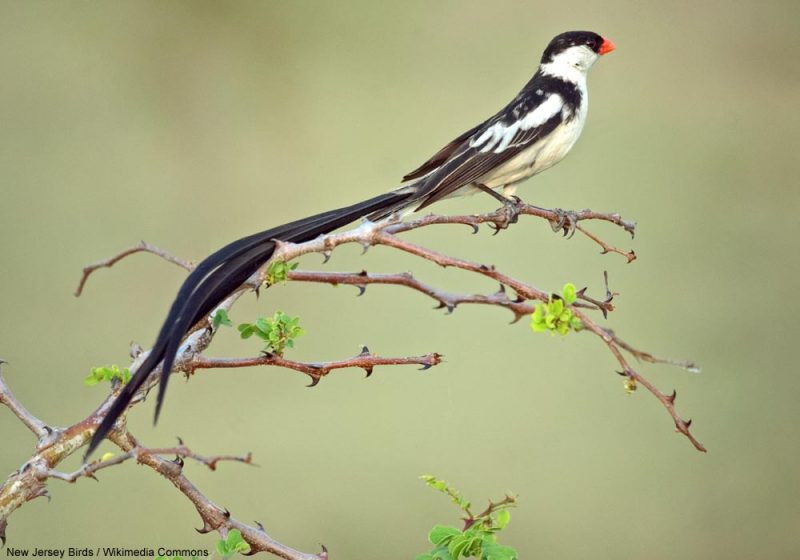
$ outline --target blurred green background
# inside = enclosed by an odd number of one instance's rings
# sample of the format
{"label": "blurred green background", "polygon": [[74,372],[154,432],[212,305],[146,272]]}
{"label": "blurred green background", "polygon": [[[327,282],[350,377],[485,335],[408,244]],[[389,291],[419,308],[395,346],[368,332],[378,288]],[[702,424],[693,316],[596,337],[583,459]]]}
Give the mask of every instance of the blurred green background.
{"label": "blurred green background", "polygon": [[[665,390],[677,388],[679,408],[710,452],[701,455],[680,435],[661,406],[644,390],[627,397],[612,357],[594,336],[539,336],[498,308],[463,307],[448,317],[417,293],[378,285],[357,299],[355,289],[298,284],[277,287],[234,308],[232,318],[243,322],[279,309],[300,316],[308,332],[290,356],[311,361],[350,357],[364,344],[383,356],[444,352],[448,362],[423,374],[411,368],[381,368],[367,381],[359,371],[336,372],[312,391],[302,375],[275,369],[201,372],[189,384],[174,380],[157,430],[151,427],[152,402],[136,408],[129,421],[147,446],[170,446],[177,434],[202,454],[253,452],[258,468],[226,463],[215,473],[191,464],[186,472],[209,496],[242,520],[260,519],[274,538],[308,552],[325,543],[334,558],[408,558],[426,549],[426,533],[434,523],[455,523],[456,509],[416,479],[425,472],[448,479],[476,502],[512,489],[522,499],[505,539],[527,558],[751,559],[800,557],[800,491],[796,363],[798,250],[800,50],[800,3],[786,2],[220,2],[2,2],[0,15],[1,345],[5,377],[21,400],[45,421],[60,426],[82,418],[104,395],[81,382],[91,366],[126,362],[129,343],[150,345],[184,274],[151,256],[137,256],[92,278],[82,299],[71,297],[82,266],[144,239],[195,261],[233,238],[382,192],[457,134],[503,106],[530,77],[549,38],[563,30],[588,28],[610,37],[619,49],[596,65],[590,78],[591,109],[584,135],[565,162],[522,186],[519,195],[540,206],[617,211],[640,223],[635,241],[610,226],[591,224],[592,231],[640,255],[630,266],[579,236],[566,241],[532,218],[496,237],[455,228],[416,232],[411,239],[500,268],[550,291],[570,280],[601,295],[603,269],[620,295],[608,324],[632,344],[661,355],[694,359],[705,368],[699,377],[675,368],[644,366],[640,370]],[[101,482],[51,483],[52,502],[39,500],[14,513],[9,522],[9,545],[213,547],[214,537],[195,534],[198,517],[187,500],[147,468],[129,464],[100,473]],[[422,279],[460,290],[488,292],[496,286],[381,249],[337,251],[325,270],[412,271]],[[6,411],[0,411],[0,471],[14,471],[33,450],[32,436]],[[212,355],[255,354],[259,345],[227,331],[209,349]],[[493,210],[493,201],[483,196],[439,204],[439,213]],[[311,255],[301,266],[319,269],[321,258]]]}

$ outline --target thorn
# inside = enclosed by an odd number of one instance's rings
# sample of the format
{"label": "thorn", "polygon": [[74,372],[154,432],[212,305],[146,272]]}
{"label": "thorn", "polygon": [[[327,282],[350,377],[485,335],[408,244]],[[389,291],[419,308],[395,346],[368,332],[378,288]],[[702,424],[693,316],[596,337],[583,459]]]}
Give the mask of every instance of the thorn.
{"label": "thorn", "polygon": [[5,532],[7,525],[7,521],[4,519],[0,519],[0,547],[4,547],[6,543],[6,536]]}
{"label": "thorn", "polygon": [[223,516],[227,519],[230,519],[231,515],[228,509],[226,507],[223,512]]}
{"label": "thorn", "polygon": [[322,551],[319,556],[320,560],[328,560],[328,551],[327,547],[323,544],[320,544]]}
{"label": "thorn", "polygon": [[673,404],[677,395],[676,390],[673,390],[672,394],[666,397],[666,399],[671,403],[669,404]]}
{"label": "thorn", "polygon": [[455,305],[451,303],[448,303],[446,304],[447,312],[446,314],[452,314],[455,308]]}
{"label": "thorn", "polygon": [[512,325],[516,323],[524,317],[527,316],[527,313],[521,313],[511,310],[514,314],[514,318],[510,322],[509,324],[513,324]]}
{"label": "thorn", "polygon": [[366,373],[365,377],[368,378],[372,375],[373,371],[373,367],[372,366],[368,366],[364,368],[364,369]]}
{"label": "thorn", "polygon": [[184,446],[184,442],[182,438],[180,436],[176,436],[176,438],[178,442],[180,447]]}
{"label": "thorn", "polygon": [[506,294],[506,289],[504,284],[501,283],[500,282],[498,292],[497,290],[496,294]]}
{"label": "thorn", "polygon": [[178,455],[176,455],[176,457],[172,462],[176,464],[182,469],[184,466],[184,461],[182,457]]}
{"label": "thorn", "polygon": [[446,307],[446,305],[444,301],[440,301],[438,305],[433,308],[436,309],[441,309],[445,307]]}
{"label": "thorn", "polygon": [[261,283],[259,283],[253,290],[257,299],[259,299],[260,295]]}
{"label": "thorn", "polygon": [[258,521],[254,521],[254,522],[259,529],[260,531],[265,532],[265,529],[262,523]]}
{"label": "thorn", "polygon": [[362,345],[362,348],[360,353],[359,356],[368,356],[370,355],[370,351],[369,349],[366,345]]}
{"label": "thorn", "polygon": [[201,534],[206,534],[214,530],[212,526],[210,525],[206,519],[202,519],[204,524],[203,527],[199,528],[195,528],[196,531]]}
{"label": "thorn", "polygon": [[356,285],[357,289],[358,287],[359,292],[357,295],[357,297],[363,296],[366,290],[366,285]]}
{"label": "thorn", "polygon": [[687,430],[688,430],[692,423],[692,419],[689,419],[684,422],[684,423]]}
{"label": "thorn", "polygon": [[310,387],[308,388],[314,387],[320,382],[321,376],[317,376],[310,374],[308,374],[312,381],[311,382],[307,387]]}
{"label": "thorn", "polygon": [[466,225],[471,226],[473,230],[472,233],[473,235],[479,233],[479,228],[477,224],[471,223]]}
{"label": "thorn", "polygon": [[434,365],[431,363],[425,363],[419,369],[420,371],[424,371],[429,369]]}
{"label": "thorn", "polygon": [[628,374],[624,371],[614,371],[619,375],[624,377],[628,377]]}
{"label": "thorn", "polygon": [[321,253],[323,256],[323,264],[327,264],[329,261],[332,255],[332,251],[330,250],[326,250]]}
{"label": "thorn", "polygon": [[627,261],[627,263],[630,263],[636,260],[637,258],[637,256],[633,250],[632,250],[626,255]]}

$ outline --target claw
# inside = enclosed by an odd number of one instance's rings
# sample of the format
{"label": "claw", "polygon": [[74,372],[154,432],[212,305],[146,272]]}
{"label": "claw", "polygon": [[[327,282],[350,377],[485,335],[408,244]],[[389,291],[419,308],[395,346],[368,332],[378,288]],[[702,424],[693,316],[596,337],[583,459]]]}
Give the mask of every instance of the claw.
{"label": "claw", "polygon": [[550,221],[551,227],[554,232],[563,231],[563,236],[569,239],[573,236],[577,228],[578,219],[576,211],[567,211],[557,208],[552,211],[558,216],[558,221]]}
{"label": "claw", "polygon": [[518,221],[520,210],[520,206],[523,204],[521,199],[517,196],[513,196],[504,200],[502,209],[497,210],[501,215],[495,223],[489,224],[494,230],[493,235],[497,235],[499,231],[507,228]]}

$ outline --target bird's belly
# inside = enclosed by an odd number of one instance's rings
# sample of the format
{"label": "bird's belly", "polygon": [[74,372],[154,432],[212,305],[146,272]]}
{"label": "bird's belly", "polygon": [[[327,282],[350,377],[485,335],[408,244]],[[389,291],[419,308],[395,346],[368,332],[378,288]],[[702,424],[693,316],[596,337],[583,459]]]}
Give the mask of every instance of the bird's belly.
{"label": "bird's belly", "polygon": [[500,166],[487,173],[479,182],[491,188],[496,188],[522,181],[551,167],[563,159],[573,146],[580,135],[583,125],[584,119],[576,118],[571,121],[560,125],[552,134],[527,148]]}

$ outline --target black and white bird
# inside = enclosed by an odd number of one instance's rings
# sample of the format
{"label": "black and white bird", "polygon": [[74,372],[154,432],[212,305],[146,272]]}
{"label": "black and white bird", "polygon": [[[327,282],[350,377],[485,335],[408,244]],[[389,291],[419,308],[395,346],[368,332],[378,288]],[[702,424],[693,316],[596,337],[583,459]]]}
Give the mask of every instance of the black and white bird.
{"label": "black and white bird", "polygon": [[95,416],[103,419],[97,428],[89,445],[87,457],[106,436],[153,372],[159,369],[160,381],[155,417],[159,415],[172,367],[185,337],[198,328],[209,328],[209,321],[218,306],[267,262],[275,251],[275,240],[296,243],[308,241],[365,217],[373,221],[424,208],[441,199],[485,191],[502,200],[512,197],[520,182],[555,165],[569,152],[581,134],[588,111],[587,73],[599,57],[615,49],[612,42],[593,32],[571,31],[556,36],[545,49],[536,73],[511,102],[493,116],[455,138],[419,167],[405,176],[402,187],[357,204],[308,217],[234,241],[203,260],[184,281],[151,350],[116,398]]}

